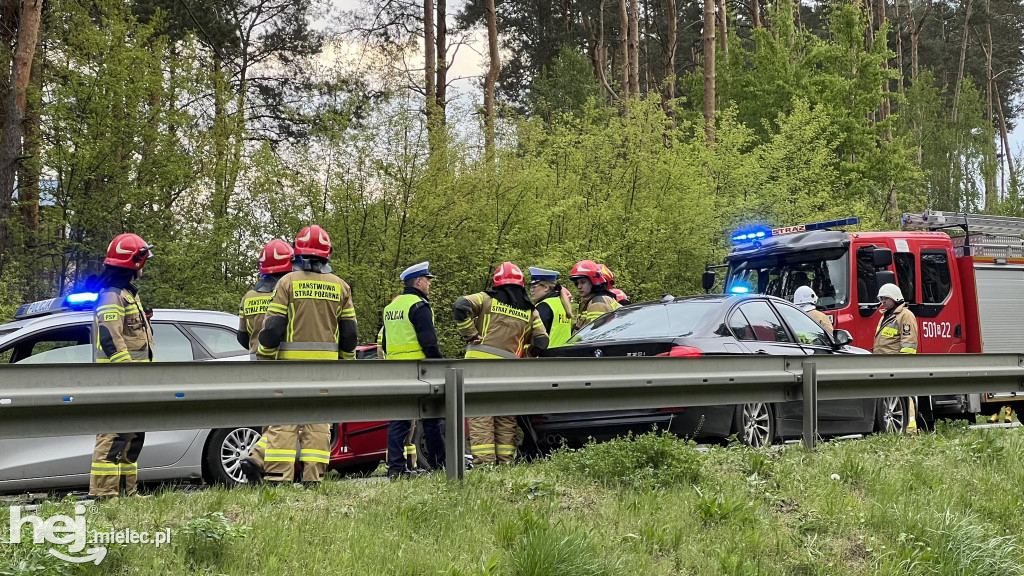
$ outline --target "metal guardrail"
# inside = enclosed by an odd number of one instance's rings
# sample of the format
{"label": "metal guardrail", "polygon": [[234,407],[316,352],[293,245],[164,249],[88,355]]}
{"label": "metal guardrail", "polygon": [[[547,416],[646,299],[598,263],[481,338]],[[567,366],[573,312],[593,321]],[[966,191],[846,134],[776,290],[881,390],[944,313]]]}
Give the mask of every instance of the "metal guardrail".
{"label": "metal guardrail", "polygon": [[119,431],[162,430],[324,422],[389,420],[447,416],[448,472],[450,478],[462,478],[463,419],[467,416],[529,414],[797,401],[804,402],[804,443],[813,449],[816,433],[818,400],[1024,391],[1024,356],[1013,354],[977,355],[857,356],[766,356],[679,358],[568,358],[529,360],[438,360],[370,362],[237,362],[77,365],[13,365],[0,367],[0,439]]}

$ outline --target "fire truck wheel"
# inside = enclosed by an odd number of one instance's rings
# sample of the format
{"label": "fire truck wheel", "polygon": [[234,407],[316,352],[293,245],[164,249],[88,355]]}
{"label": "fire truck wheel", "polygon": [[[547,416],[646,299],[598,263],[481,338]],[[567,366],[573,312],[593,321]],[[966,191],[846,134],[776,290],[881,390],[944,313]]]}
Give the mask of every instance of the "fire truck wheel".
{"label": "fire truck wheel", "polygon": [[900,397],[883,397],[878,400],[878,406],[876,410],[876,418],[875,431],[881,433],[902,433],[906,431],[907,417],[907,403],[906,398]]}

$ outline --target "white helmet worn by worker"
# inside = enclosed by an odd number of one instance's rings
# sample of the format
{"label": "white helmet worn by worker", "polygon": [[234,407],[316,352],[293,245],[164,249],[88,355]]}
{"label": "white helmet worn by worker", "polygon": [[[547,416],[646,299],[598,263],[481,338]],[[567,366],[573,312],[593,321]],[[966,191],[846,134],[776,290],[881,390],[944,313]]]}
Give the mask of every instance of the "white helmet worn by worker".
{"label": "white helmet worn by worker", "polygon": [[818,297],[812,288],[808,286],[801,286],[794,292],[793,303],[804,311],[814,309],[818,299]]}
{"label": "white helmet worn by worker", "polygon": [[904,297],[900,288],[894,284],[890,283],[887,283],[880,288],[878,294],[879,301],[884,297],[889,298],[898,303],[904,301]]}

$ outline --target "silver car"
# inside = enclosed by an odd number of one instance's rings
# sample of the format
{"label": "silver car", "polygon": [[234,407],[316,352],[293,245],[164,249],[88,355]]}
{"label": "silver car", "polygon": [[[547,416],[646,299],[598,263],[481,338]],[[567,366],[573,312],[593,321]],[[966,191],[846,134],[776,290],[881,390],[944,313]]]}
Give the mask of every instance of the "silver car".
{"label": "silver car", "polygon": [[[148,431],[139,463],[139,480],[146,482],[181,480],[204,480],[210,483],[234,484],[245,482],[238,463],[260,436],[255,428]],[[75,306],[75,297],[24,305],[14,322],[0,325],[0,363],[89,363],[92,359],[90,332],[92,328],[91,302],[82,302],[83,306]],[[76,489],[88,486],[95,435],[74,435],[0,441],[0,492],[38,490]],[[207,311],[156,309],[151,319],[154,335],[155,362],[218,360],[246,360],[248,353],[236,340],[237,317],[227,313]]]}

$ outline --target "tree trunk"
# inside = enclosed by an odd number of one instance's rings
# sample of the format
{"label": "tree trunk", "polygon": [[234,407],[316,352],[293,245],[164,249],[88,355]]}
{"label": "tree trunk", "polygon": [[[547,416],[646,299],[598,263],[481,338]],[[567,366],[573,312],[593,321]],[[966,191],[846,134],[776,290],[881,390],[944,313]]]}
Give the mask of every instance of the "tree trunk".
{"label": "tree trunk", "polygon": [[24,143],[23,160],[19,168],[18,178],[19,203],[25,228],[28,233],[28,246],[33,247],[37,244],[40,227],[39,212],[39,184],[41,168],[41,137],[40,132],[42,105],[44,50],[40,44],[35,52],[29,77],[30,88],[26,102],[26,115],[24,121]]}
{"label": "tree trunk", "polygon": [[923,28],[926,19],[933,5],[933,0],[927,0],[924,12],[919,20],[915,20],[911,0],[906,0],[906,4],[908,11],[908,19],[910,23],[911,57],[911,75],[912,83],[917,81],[919,73],[919,66],[918,51],[920,34]]}
{"label": "tree trunk", "polygon": [[873,44],[875,27],[874,22],[874,12],[872,0],[864,0],[864,12],[867,18],[867,26],[865,30],[865,42],[864,47],[866,52],[870,52]]}
{"label": "tree trunk", "polygon": [[623,99],[627,99],[630,94],[630,69],[629,46],[629,20],[626,5],[626,0],[619,0],[620,34],[620,51],[622,70],[622,78],[621,82]]}
{"label": "tree trunk", "polygon": [[425,112],[427,117],[429,130],[430,121],[436,107],[436,60],[434,26],[434,7],[433,0],[424,0],[423,5],[424,15],[423,19],[424,29],[425,86]]}
{"label": "tree trunk", "polygon": [[7,96],[10,88],[12,60],[16,46],[15,41],[18,28],[19,6],[19,0],[1,0],[2,4],[2,11],[0,11],[0,72],[0,110],[0,127],[2,127],[6,113],[6,107],[3,103],[7,103]]}
{"label": "tree trunk", "polygon": [[902,23],[899,8],[899,0],[894,0],[894,15],[896,23],[896,57],[897,67],[899,71],[899,75],[897,79],[897,92],[902,95],[905,91],[904,82],[904,63],[903,54],[902,31]]}
{"label": "tree trunk", "polygon": [[1017,176],[1014,167],[1013,155],[1008,138],[1008,133],[1005,121],[1005,118],[997,83],[993,90],[999,115],[1001,136],[1003,143],[1007,168],[1010,178],[1010,183],[1009,196],[1015,199],[1018,195],[1017,182]]}
{"label": "tree trunk", "polygon": [[[987,79],[986,86],[986,118],[990,124],[994,124],[993,87],[993,71],[992,67],[993,47],[991,24],[991,0],[986,0],[986,29],[987,33],[986,68],[986,75]],[[988,166],[985,177],[985,193],[986,201],[985,205],[987,210],[993,210],[998,200],[998,193],[996,185],[994,166]],[[995,156],[994,143],[992,143],[992,156]]]}
{"label": "tree trunk", "polygon": [[973,6],[973,0],[966,0],[966,13],[964,23],[964,28],[962,38],[958,72],[955,84],[952,115],[952,119],[955,124],[957,118],[957,110],[962,81],[963,80],[969,29],[969,22],[971,17]]}
{"label": "tree trunk", "polygon": [[493,161],[495,152],[494,99],[495,84],[500,72],[500,57],[498,49],[498,42],[496,17],[495,0],[486,0],[486,20],[488,32],[489,58],[489,68],[485,79],[484,96],[485,118],[485,155],[488,162]]}
{"label": "tree trunk", "polygon": [[437,122],[442,125],[446,123],[446,110],[447,100],[446,96],[448,63],[447,58],[447,45],[446,0],[436,0],[436,49],[435,53],[436,77],[436,95],[435,99],[438,117]]}
{"label": "tree trunk", "polygon": [[638,0],[629,0],[628,23],[628,50],[629,60],[630,84],[629,89],[631,94],[640,94],[639,83],[639,28],[638,24],[639,18],[639,5]]}
{"label": "tree trunk", "polygon": [[[891,90],[890,82],[888,78],[883,79],[883,90],[885,94],[881,107],[880,114],[880,121],[886,119],[890,114],[891,106],[888,94]],[[876,0],[878,25],[879,31],[886,25],[887,0]],[[888,49],[888,36],[881,36],[881,41],[886,49]],[[883,70],[887,72],[889,68],[889,61],[886,57],[883,61]],[[891,140],[891,133],[886,136]]]}
{"label": "tree trunk", "polygon": [[727,26],[727,13],[725,0],[717,0],[717,15],[719,42],[721,54],[724,60],[727,56],[728,48],[727,43],[728,39]]}
{"label": "tree trunk", "polygon": [[703,31],[704,66],[704,115],[706,126],[706,140],[710,144],[715,142],[715,80],[716,76],[715,65],[715,0],[704,0]]}
{"label": "tree trunk", "polygon": [[5,122],[0,137],[0,273],[6,264],[6,257],[12,242],[10,227],[11,208],[17,172],[22,151],[23,123],[25,116],[26,96],[39,30],[43,0],[25,0],[21,7],[14,61],[11,73],[10,91],[7,98]]}
{"label": "tree trunk", "polygon": [[668,35],[664,50],[664,74],[665,78],[664,87],[664,96],[666,104],[671,100],[675,98],[675,58],[677,46],[678,25],[678,14],[676,0],[664,0],[665,4],[666,19],[668,26]]}
{"label": "tree trunk", "polygon": [[802,28],[801,14],[802,8],[802,0],[794,0],[794,20],[797,31]]}
{"label": "tree trunk", "polygon": [[758,0],[750,0],[750,5],[752,28],[757,28],[761,26],[760,4]]}

